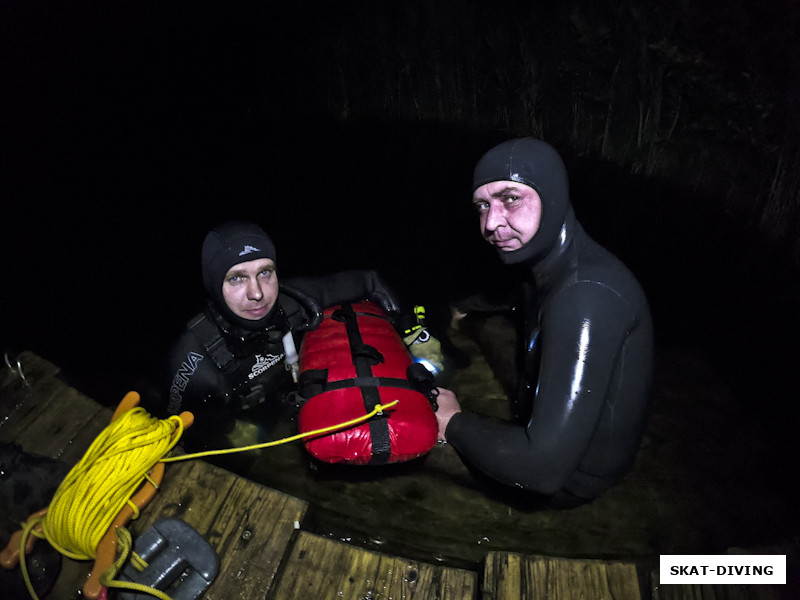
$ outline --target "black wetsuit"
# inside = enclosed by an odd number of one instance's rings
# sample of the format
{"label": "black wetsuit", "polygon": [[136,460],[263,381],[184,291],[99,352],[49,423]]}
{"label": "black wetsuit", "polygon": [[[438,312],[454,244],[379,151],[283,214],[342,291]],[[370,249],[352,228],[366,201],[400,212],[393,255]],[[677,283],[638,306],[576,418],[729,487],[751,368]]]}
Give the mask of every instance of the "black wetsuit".
{"label": "black wetsuit", "polygon": [[231,430],[236,417],[245,414],[256,420],[271,418],[281,408],[280,399],[294,389],[293,383],[285,364],[285,354],[282,338],[287,331],[293,331],[296,347],[300,349],[302,332],[314,325],[322,309],[347,301],[372,300],[391,313],[396,313],[398,309],[392,294],[373,271],[347,271],[324,277],[292,279],[281,285],[277,302],[263,326],[256,330],[246,330],[233,324],[209,301],[205,311],[192,319],[170,353],[169,362],[169,400],[165,412],[172,415],[188,409],[195,415],[195,423],[183,436],[184,445],[193,450],[225,446],[224,435]]}
{"label": "black wetsuit", "polygon": [[464,411],[453,415],[445,435],[466,462],[499,482],[549,496],[557,495],[587,499],[597,497],[621,478],[632,465],[642,437],[648,413],[653,356],[653,330],[647,299],[633,275],[619,260],[589,237],[575,218],[568,195],[564,165],[539,144],[527,146],[506,146],[500,151],[513,154],[517,161],[536,159],[542,151],[550,161],[542,178],[534,172],[517,178],[518,163],[508,170],[508,176],[491,175],[491,170],[476,168],[476,188],[490,180],[511,179],[534,186],[542,198],[541,226],[532,240],[512,257],[501,255],[505,262],[518,262],[530,268],[531,281],[524,286],[524,387],[520,401],[532,407],[522,424],[498,423]]}

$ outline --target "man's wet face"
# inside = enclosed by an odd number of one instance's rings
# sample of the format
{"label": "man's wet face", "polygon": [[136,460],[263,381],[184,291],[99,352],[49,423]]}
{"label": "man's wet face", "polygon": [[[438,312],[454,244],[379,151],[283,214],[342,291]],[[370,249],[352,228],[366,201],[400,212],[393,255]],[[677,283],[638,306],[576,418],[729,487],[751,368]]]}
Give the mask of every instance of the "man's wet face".
{"label": "man's wet face", "polygon": [[269,259],[258,259],[237,264],[229,269],[223,281],[222,290],[223,296],[228,307],[235,315],[248,320],[259,320],[268,314],[274,305],[278,295],[278,280],[275,270],[275,263]]}
{"label": "man's wet face", "polygon": [[473,194],[473,203],[478,210],[482,235],[490,243],[502,251],[508,252],[519,249],[533,238],[539,227],[542,209],[542,203],[538,193],[531,186],[511,181],[495,181],[477,188]]}

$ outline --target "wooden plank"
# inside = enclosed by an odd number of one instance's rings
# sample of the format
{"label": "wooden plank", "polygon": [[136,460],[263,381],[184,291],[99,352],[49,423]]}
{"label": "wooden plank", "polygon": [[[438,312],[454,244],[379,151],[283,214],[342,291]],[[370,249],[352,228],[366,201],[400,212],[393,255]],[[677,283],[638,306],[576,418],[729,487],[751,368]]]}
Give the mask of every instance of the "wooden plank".
{"label": "wooden plank", "polygon": [[[296,526],[304,518],[308,503],[265,487],[198,460],[168,464],[159,492],[129,527],[135,538],[160,518],[171,517],[180,518],[201,533],[220,556],[220,573],[204,597],[210,600],[264,598],[272,585]],[[91,568],[91,562],[78,562],[64,558],[61,576],[47,598],[74,598]]]}
{"label": "wooden plank", "polygon": [[81,459],[95,439],[111,421],[114,409],[107,407],[101,407],[98,411],[93,414],[90,419],[83,424],[69,441],[58,451],[60,455],[56,457],[69,465],[74,465]]}
{"label": "wooden plank", "polygon": [[[306,590],[308,597],[354,598],[377,597],[381,594],[410,599],[475,600],[477,592],[477,574],[374,553],[297,530],[308,508],[305,502],[237,476],[199,460],[167,464],[165,477],[154,499],[130,525],[133,536],[138,535],[160,518],[178,517],[200,532],[220,556],[220,573],[205,596],[209,600],[279,597],[294,598],[294,589]],[[81,458],[93,440],[108,425],[113,409],[101,407],[60,380],[53,365],[33,355],[24,357],[26,381],[7,367],[0,377],[0,396],[6,417],[0,426],[0,439],[16,440],[27,451],[59,458],[71,465]],[[64,558],[61,575],[47,598],[74,598],[91,566],[91,561],[79,562]],[[328,565],[329,569],[314,570],[315,582],[307,570],[311,561]],[[296,565],[284,567],[291,547]],[[284,586],[276,597],[272,591],[280,582]],[[296,538],[303,544],[299,549],[291,545]],[[288,580],[286,573],[293,574],[297,581]],[[337,577],[335,586],[326,580]],[[277,579],[282,568],[284,576]]]}
{"label": "wooden plank", "polygon": [[3,386],[0,392],[0,442],[14,442],[20,444],[25,451],[61,460],[70,465],[74,464],[83,454],[97,434],[109,423],[111,412],[77,391],[57,377],[58,369],[51,363],[27,351],[21,355],[20,361],[23,366],[24,380],[13,370],[5,368],[2,375]]}
{"label": "wooden plank", "polygon": [[528,600],[551,599],[566,600],[591,598],[595,600],[642,600],[635,565],[616,561],[584,560],[568,559],[500,552],[491,552],[486,556],[482,596],[494,600],[518,600],[522,598]]}
{"label": "wooden plank", "polygon": [[8,363],[4,362],[0,363],[0,416],[3,420],[0,424],[8,417],[22,407],[26,400],[29,400],[32,393],[32,387],[35,382],[50,378],[57,374],[59,370],[55,365],[30,352],[24,352],[17,356],[6,356]]}
{"label": "wooden plank", "polygon": [[0,392],[8,385],[13,385],[14,381],[19,381],[20,377],[30,380],[38,380],[55,375],[60,371],[55,365],[32,352],[26,351],[16,356],[7,356],[10,367],[4,361],[0,366],[3,370],[3,374],[0,377]]}
{"label": "wooden plank", "polygon": [[161,518],[170,517],[179,518],[202,533],[209,531],[221,505],[225,500],[228,488],[232,485],[235,475],[202,462],[190,461],[168,464],[159,490],[149,505],[145,507],[140,517],[132,525],[132,533],[139,533]]}
{"label": "wooden plank", "polygon": [[180,518],[200,532],[220,556],[220,573],[204,597],[209,600],[264,598],[272,585],[296,526],[305,516],[308,503],[237,476],[201,461],[189,460],[168,465],[159,493],[130,529],[136,536],[160,518],[170,517]]}
{"label": "wooden plank", "polygon": [[[213,546],[221,558],[221,572],[205,598],[263,598],[271,586],[296,527],[305,515],[307,504],[303,501],[270,489],[198,460],[168,464],[160,490],[138,519],[129,525],[134,537],[162,517],[178,517],[199,531]],[[57,377],[58,369],[49,362],[27,352],[21,358],[25,380],[14,370],[6,367],[0,375],[0,440],[18,442],[26,451],[63,460],[68,465],[75,464],[110,421],[114,409],[103,407],[74,389]],[[74,598],[92,566],[91,561],[80,562],[64,558],[60,577],[48,598]]]}
{"label": "wooden plank", "polygon": [[[0,441],[18,443],[27,452],[59,459],[70,467],[81,457],[93,439],[110,420],[111,412],[79,393],[57,377],[60,370],[48,361],[26,351],[19,356],[24,379],[20,377],[19,373],[3,364],[3,370],[0,374]],[[91,567],[91,561],[76,561],[63,557],[58,579],[46,597],[61,600],[81,597],[79,591]],[[47,544],[44,540],[37,544]]]}
{"label": "wooden plank", "polygon": [[210,591],[209,600],[232,598],[250,599],[264,598],[272,585],[295,530],[304,517],[308,507],[303,501],[240,478],[234,483],[216,521],[215,531],[209,534],[209,540],[216,548],[221,560],[221,578]]}
{"label": "wooden plank", "polygon": [[[105,423],[100,424],[95,420],[104,408],[94,401],[76,391],[57,379],[53,379],[48,382],[49,398],[44,399],[45,404],[32,421],[26,423],[26,427],[16,435],[15,439],[26,451],[54,458],[60,458],[71,447],[75,446],[77,451],[69,454],[73,460],[70,464],[77,462],[95,438],[109,422],[111,414],[105,413]],[[80,438],[80,447],[72,441]]]}
{"label": "wooden plank", "polygon": [[[15,384],[4,389],[2,394],[3,400],[3,420],[0,429],[0,441],[7,442],[17,441],[18,437],[25,434],[26,430],[35,426],[43,411],[49,410],[49,404],[54,404],[59,393],[63,392],[66,385],[55,377],[48,376],[38,379],[31,375],[26,382],[19,381]],[[34,449],[24,448],[32,453]]]}
{"label": "wooden plank", "polygon": [[306,598],[340,600],[363,600],[367,598],[403,598],[407,600],[436,600],[476,599],[477,587],[477,573],[433,565],[373,552],[317,535],[302,531],[298,535],[269,600],[293,600],[297,598]]}

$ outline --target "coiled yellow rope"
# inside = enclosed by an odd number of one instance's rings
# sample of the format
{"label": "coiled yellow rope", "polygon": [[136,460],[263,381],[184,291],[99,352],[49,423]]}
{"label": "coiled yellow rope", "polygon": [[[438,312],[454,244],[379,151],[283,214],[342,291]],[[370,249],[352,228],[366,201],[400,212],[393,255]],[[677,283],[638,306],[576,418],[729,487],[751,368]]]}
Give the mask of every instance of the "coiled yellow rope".
{"label": "coiled yellow rope", "polygon": [[[53,547],[64,555],[77,560],[94,559],[98,545],[115,518],[143,482],[154,465],[174,447],[183,431],[183,423],[177,415],[164,420],[153,419],[144,409],[136,407],[124,413],[101,432],[81,459],[62,481],[42,521],[42,532]],[[139,508],[134,508],[135,515]]]}
{"label": "coiled yellow rope", "polygon": [[[82,458],[69,472],[57,490],[45,515],[23,524],[23,534],[20,547],[21,569],[31,597],[38,600],[29,579],[24,559],[27,540],[30,534],[46,538],[55,549],[67,557],[78,560],[94,559],[98,545],[120,511],[129,503],[134,513],[133,519],[138,517],[138,508],[130,500],[157,462],[171,462],[213,455],[234,453],[269,447],[350,427],[367,420],[399,402],[396,400],[385,405],[378,405],[369,413],[349,421],[275,441],[242,447],[202,452],[171,457],[165,456],[174,448],[183,432],[183,421],[175,415],[163,420],[155,419],[142,408],[137,407],[124,412],[100,433]],[[105,573],[101,581],[107,586],[132,588],[130,583],[112,581],[120,565],[116,564]],[[159,598],[169,598],[156,589],[149,592]],[[41,522],[41,534],[33,529]]]}

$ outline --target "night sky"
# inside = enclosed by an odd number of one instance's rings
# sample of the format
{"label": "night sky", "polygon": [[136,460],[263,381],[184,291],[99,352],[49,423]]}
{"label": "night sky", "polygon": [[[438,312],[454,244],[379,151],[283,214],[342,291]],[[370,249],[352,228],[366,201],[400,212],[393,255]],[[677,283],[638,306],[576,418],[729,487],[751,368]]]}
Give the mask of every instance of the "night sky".
{"label": "night sky", "polygon": [[[584,227],[623,258],[640,277],[652,301],[662,344],[699,344],[740,378],[734,384],[773,396],[790,392],[786,369],[796,364],[796,267],[770,262],[782,251],[773,244],[749,240],[746,258],[757,281],[737,281],[741,233],[708,199],[686,163],[686,181],[652,180],[566,142],[570,123],[558,121],[577,94],[590,99],[593,91],[558,87],[566,76],[544,60],[528,64],[518,39],[550,61],[566,46],[567,29],[578,27],[574,12],[561,21],[548,21],[556,9],[529,10],[525,2],[482,3],[138,3],[126,6],[45,2],[4,2],[0,10],[0,120],[2,273],[0,339],[4,351],[32,350],[64,368],[66,377],[101,403],[114,404],[129,388],[152,386],[165,351],[200,304],[199,247],[208,228],[232,217],[258,221],[276,241],[280,275],[313,274],[348,268],[377,268],[411,302],[424,302],[443,312],[450,300],[495,282],[502,272],[491,251],[482,243],[468,199],[471,171],[476,159],[493,144],[510,136],[536,132],[555,142],[571,168],[574,203]],[[521,73],[543,83],[550,109],[536,127],[514,115],[529,101]],[[719,22],[748,22],[749,3],[727,3]],[[712,102],[704,114],[680,115],[687,132],[719,114]],[[756,14],[759,30],[772,31],[777,9]],[[629,55],[607,42],[597,54],[610,53],[612,67]],[[456,79],[462,64],[475,65],[469,79]],[[685,25],[702,33],[714,22]],[[505,101],[506,117],[489,114]],[[741,48],[742,39],[730,32],[731,47]],[[730,60],[750,60],[746,47]],[[784,80],[784,92],[797,88]]]}

